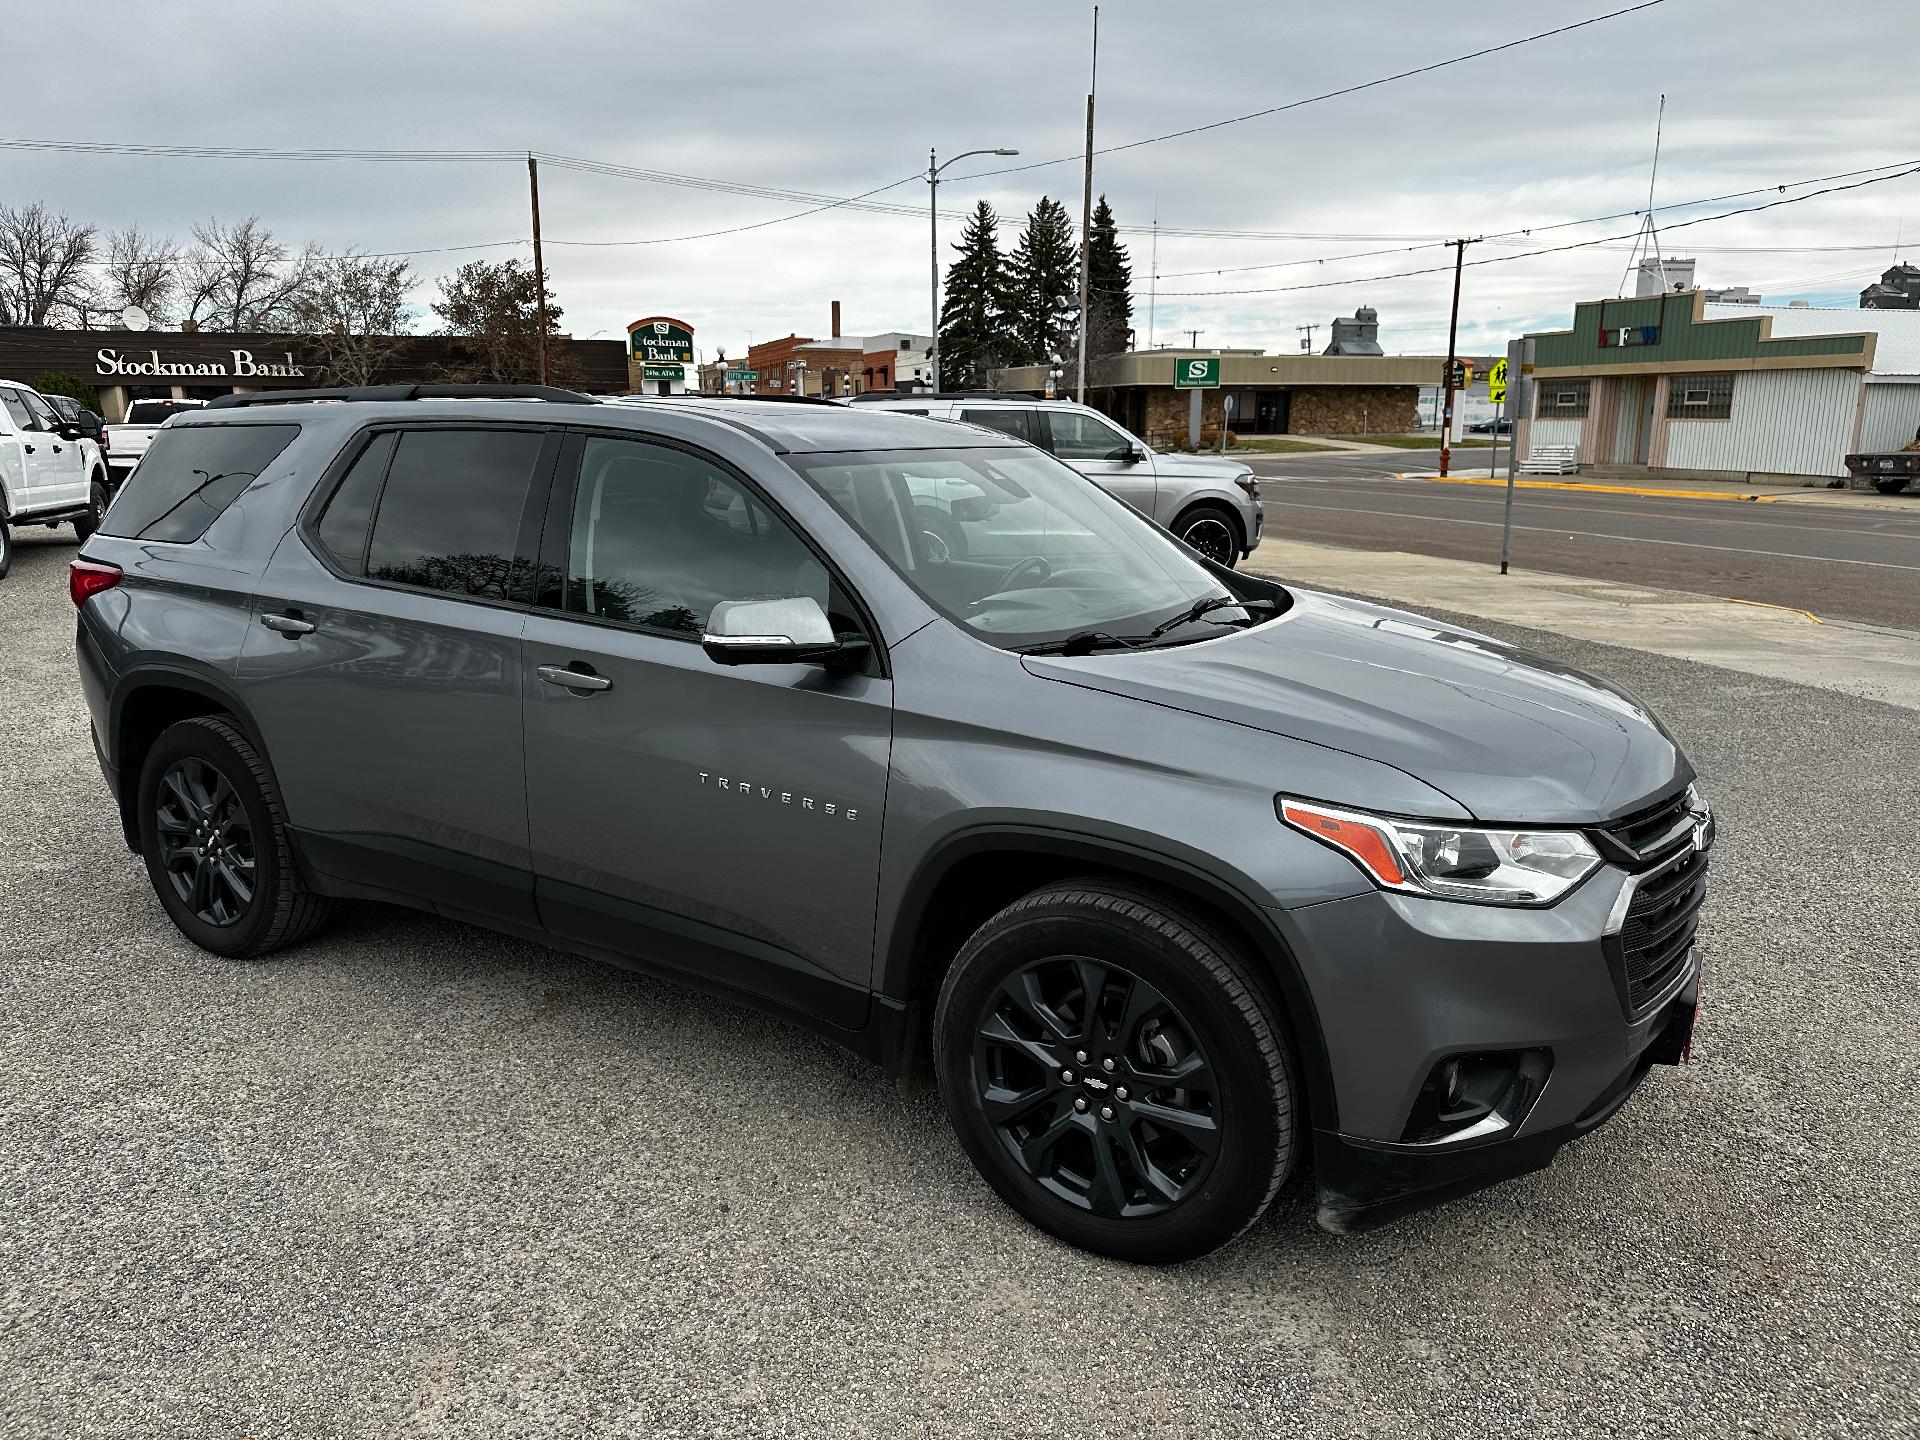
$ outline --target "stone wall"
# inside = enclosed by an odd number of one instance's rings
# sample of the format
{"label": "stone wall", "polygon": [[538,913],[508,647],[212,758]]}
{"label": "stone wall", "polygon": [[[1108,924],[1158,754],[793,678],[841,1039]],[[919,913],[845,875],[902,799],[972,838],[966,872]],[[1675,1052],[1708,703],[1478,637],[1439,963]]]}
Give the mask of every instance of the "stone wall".
{"label": "stone wall", "polygon": [[1391,434],[1412,431],[1417,423],[1417,387],[1383,386],[1315,386],[1293,388],[1288,433],[1311,435]]}

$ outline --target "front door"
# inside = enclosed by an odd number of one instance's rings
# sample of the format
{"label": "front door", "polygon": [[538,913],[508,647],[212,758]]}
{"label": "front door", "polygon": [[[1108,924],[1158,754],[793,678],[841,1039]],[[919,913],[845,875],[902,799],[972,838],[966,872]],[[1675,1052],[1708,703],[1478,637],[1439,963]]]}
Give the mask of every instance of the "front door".
{"label": "front door", "polygon": [[1151,519],[1164,519],[1156,513],[1156,490],[1152,454],[1142,461],[1131,458],[1140,444],[1097,413],[1079,410],[1044,410],[1039,413],[1048,430],[1047,448],[1063,461]]}
{"label": "front door", "polygon": [[284,537],[261,580],[242,655],[240,679],[310,863],[338,879],[430,898],[447,910],[534,924],[521,748],[523,585],[529,574],[545,495],[533,483],[550,470],[559,437],[534,429],[459,427],[389,429],[362,437],[312,523]]}
{"label": "front door", "polygon": [[1284,390],[1256,392],[1255,405],[1255,432],[1261,434],[1283,434],[1288,430],[1290,392]]}
{"label": "front door", "polygon": [[[839,582],[779,514],[736,473],[701,452],[630,438],[587,436],[564,458],[542,566],[556,581],[528,622],[524,660],[527,793],[536,888],[542,920],[561,935],[689,973],[694,979],[771,998],[849,1029],[864,1024],[872,961],[876,888],[892,729],[890,680],[811,665],[717,665],[698,643],[709,612],[721,600],[812,595],[842,631],[863,628]],[[575,477],[572,500],[560,506],[569,472]]]}
{"label": "front door", "polygon": [[20,392],[20,398],[24,401],[41,433],[34,438],[35,458],[43,462],[40,491],[35,503],[43,508],[84,503],[89,497],[90,481],[86,456],[80,442],[66,440],[58,433],[64,423],[38,393]]}

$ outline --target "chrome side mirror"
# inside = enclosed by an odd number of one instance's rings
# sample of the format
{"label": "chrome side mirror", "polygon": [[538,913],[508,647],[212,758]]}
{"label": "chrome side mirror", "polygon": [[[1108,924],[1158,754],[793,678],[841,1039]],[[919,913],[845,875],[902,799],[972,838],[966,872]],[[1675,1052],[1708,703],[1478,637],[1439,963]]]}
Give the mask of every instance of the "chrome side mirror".
{"label": "chrome side mirror", "polygon": [[702,649],[716,663],[724,665],[759,664],[784,664],[853,659],[866,653],[865,639],[840,640],[819,603],[809,596],[778,599],[720,602],[714,606],[702,637]]}
{"label": "chrome side mirror", "polygon": [[1144,446],[1135,441],[1129,448],[1125,457],[1126,462],[1131,464],[1144,463],[1148,457],[1148,453]]}

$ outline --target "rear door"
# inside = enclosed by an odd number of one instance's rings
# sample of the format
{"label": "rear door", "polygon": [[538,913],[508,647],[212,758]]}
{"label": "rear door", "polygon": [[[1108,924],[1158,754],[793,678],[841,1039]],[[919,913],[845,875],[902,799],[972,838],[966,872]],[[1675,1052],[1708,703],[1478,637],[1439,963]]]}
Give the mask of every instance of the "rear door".
{"label": "rear door", "polygon": [[840,629],[872,634],[823,560],[751,483],[704,451],[628,436],[581,436],[569,447],[546,525],[542,598],[528,621],[523,668],[530,837],[541,917],[551,929],[574,939],[672,966],[713,984],[755,992],[852,1029],[866,1020],[881,830],[891,739],[891,682],[880,673],[833,672],[817,665],[718,666],[698,643],[710,610],[721,600],[812,595]]}
{"label": "rear door", "polygon": [[84,503],[89,497],[89,467],[84,441],[64,439],[59,432],[65,423],[39,394],[22,390],[19,394],[42,432],[42,440],[36,443],[36,458],[44,459],[43,490],[36,503],[43,508]]}
{"label": "rear door", "polygon": [[33,461],[39,447],[35,441],[31,414],[15,389],[0,385],[0,480],[9,512],[16,513],[33,508],[39,472]]}
{"label": "rear door", "polygon": [[430,899],[444,910],[534,924],[521,750],[522,638],[539,525],[559,436],[536,426],[416,425],[362,431],[332,467],[299,526],[281,541],[260,583],[240,669],[244,692],[268,747],[292,822],[313,865],[338,879]]}
{"label": "rear door", "polygon": [[1037,412],[1047,431],[1046,447],[1060,459],[1148,517],[1156,518],[1156,480],[1151,459],[1138,461],[1131,458],[1137,442],[1095,412],[1078,410],[1044,410]]}

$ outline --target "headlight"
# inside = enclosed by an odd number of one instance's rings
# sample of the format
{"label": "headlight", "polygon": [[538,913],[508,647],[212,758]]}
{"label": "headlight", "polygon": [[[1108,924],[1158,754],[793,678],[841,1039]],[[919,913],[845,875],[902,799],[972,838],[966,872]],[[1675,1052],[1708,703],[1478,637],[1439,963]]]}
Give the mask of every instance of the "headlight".
{"label": "headlight", "polygon": [[1449,899],[1501,905],[1543,905],[1559,899],[1600,864],[1600,856],[1582,833],[1572,830],[1489,829],[1393,819],[1282,797],[1278,806],[1284,822],[1350,856],[1383,888]]}

